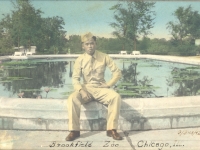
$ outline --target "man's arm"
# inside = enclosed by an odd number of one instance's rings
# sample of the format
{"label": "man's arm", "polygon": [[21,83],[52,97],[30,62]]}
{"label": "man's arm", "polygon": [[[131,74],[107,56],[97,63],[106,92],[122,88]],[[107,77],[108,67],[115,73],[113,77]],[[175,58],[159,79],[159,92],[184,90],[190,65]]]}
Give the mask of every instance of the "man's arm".
{"label": "man's arm", "polygon": [[80,82],[81,74],[81,66],[80,62],[81,64],[79,57],[78,60],[77,58],[73,67],[73,69],[72,82],[74,89],[74,90],[79,92],[82,87]]}
{"label": "man's arm", "polygon": [[106,59],[106,63],[112,73],[112,77],[107,83],[108,86],[111,87],[117,83],[117,82],[121,77],[122,76],[121,71],[117,66],[115,62],[114,62],[112,58],[110,58],[107,54]]}
{"label": "man's arm", "polygon": [[81,95],[82,99],[86,101],[88,100],[92,100],[92,95],[88,92],[87,91],[87,90],[82,88],[82,86],[80,82],[81,74],[81,61],[78,59],[76,59],[74,66],[72,78],[72,82],[75,90],[79,92]]}

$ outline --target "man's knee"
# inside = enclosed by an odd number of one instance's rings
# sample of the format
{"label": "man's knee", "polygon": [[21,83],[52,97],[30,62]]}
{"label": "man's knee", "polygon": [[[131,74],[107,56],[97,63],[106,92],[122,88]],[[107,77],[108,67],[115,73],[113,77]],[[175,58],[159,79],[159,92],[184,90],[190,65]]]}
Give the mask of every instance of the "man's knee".
{"label": "man's knee", "polygon": [[114,96],[119,99],[121,99],[121,97],[119,93],[115,92]]}
{"label": "man's knee", "polygon": [[74,102],[72,103],[76,102],[74,103],[80,102],[81,98],[80,93],[75,91],[76,92],[74,92],[69,96],[67,102],[68,100],[68,103]]}
{"label": "man's knee", "polygon": [[120,94],[116,93],[118,92],[113,92],[112,94],[112,98],[111,99],[116,101],[121,102],[121,98]]}

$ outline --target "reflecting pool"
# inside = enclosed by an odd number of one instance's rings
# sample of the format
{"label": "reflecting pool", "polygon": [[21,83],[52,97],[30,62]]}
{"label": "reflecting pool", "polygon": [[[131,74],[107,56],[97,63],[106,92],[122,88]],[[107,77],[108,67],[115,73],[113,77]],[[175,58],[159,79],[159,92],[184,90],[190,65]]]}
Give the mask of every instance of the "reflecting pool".
{"label": "reflecting pool", "polygon": [[[134,97],[135,98],[162,97],[189,96],[196,95],[200,95],[200,66],[191,65],[169,62],[147,59],[135,59],[115,59],[114,60],[122,71],[123,76],[122,79],[118,82],[114,88],[124,98]],[[65,58],[61,59],[45,59],[23,60],[19,60],[7,61],[1,62],[0,67],[0,96],[7,97],[31,98],[38,99],[36,98],[61,99],[66,99],[73,90],[72,82],[71,78],[73,69],[74,59]],[[105,73],[105,79],[108,80],[112,77],[111,73],[108,68]]]}

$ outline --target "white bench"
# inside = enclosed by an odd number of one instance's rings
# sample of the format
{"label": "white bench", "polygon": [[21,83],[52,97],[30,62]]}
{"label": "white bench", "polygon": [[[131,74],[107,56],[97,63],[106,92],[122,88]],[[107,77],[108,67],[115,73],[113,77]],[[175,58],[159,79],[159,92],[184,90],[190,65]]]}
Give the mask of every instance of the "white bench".
{"label": "white bench", "polygon": [[26,56],[34,54],[32,52],[28,52],[27,51]]}
{"label": "white bench", "polygon": [[123,55],[127,55],[127,51],[120,51],[121,52],[119,54]]}
{"label": "white bench", "polygon": [[132,51],[131,55],[140,55],[141,54],[140,51]]}
{"label": "white bench", "polygon": [[16,52],[15,51],[14,56],[23,56],[23,53],[21,52]]}

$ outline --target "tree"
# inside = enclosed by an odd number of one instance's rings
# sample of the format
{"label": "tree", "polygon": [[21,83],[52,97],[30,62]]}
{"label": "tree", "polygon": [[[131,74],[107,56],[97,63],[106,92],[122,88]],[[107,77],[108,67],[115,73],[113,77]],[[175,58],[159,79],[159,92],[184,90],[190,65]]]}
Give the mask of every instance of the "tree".
{"label": "tree", "polygon": [[47,18],[43,18],[42,21],[41,34],[43,41],[42,43],[41,40],[37,41],[39,46],[42,47],[39,49],[43,50],[45,49],[49,49],[54,53],[58,53],[58,51],[62,51],[62,49],[65,45],[67,41],[67,39],[65,37],[66,31],[63,30],[63,25],[65,25],[64,21],[62,17],[56,16],[57,17]]}
{"label": "tree", "polygon": [[0,36],[0,55],[12,54],[13,52],[13,43],[12,39],[10,35],[4,31],[3,27],[0,26],[0,31],[1,29]]}
{"label": "tree", "polygon": [[63,29],[63,25],[65,24],[62,18],[58,16],[50,18],[42,18],[41,13],[42,15],[42,11],[39,9],[35,9],[31,4],[29,0],[17,0],[16,3],[13,3],[14,9],[11,13],[12,14],[5,15],[5,16],[0,23],[2,26],[5,32],[10,35],[15,46],[19,46],[23,45],[26,49],[30,48],[31,44],[37,46],[37,51],[40,52],[44,52],[44,49],[52,50],[51,54],[52,53],[58,53],[58,51],[62,51],[62,50],[66,43],[65,33],[66,33]]}
{"label": "tree", "polygon": [[183,44],[183,40],[187,38],[188,38],[191,40],[193,40],[197,38],[200,38],[200,13],[199,15],[198,11],[193,11],[191,6],[186,7],[188,8],[180,7],[172,14],[176,17],[176,21],[174,22],[171,21],[167,23],[167,28],[169,29],[172,36],[175,41],[180,41],[181,44]]}
{"label": "tree", "polygon": [[69,49],[70,49],[70,53],[83,53],[82,48],[81,40],[81,36],[77,35],[71,35],[70,37],[69,35],[69,40],[67,44]]}
{"label": "tree", "polygon": [[124,40],[128,40],[133,41],[134,45],[134,50],[136,50],[137,49],[136,44],[139,36],[146,36],[150,34],[151,34],[150,29],[153,28],[153,23],[155,12],[151,10],[154,6],[155,3],[142,1],[138,0],[127,0],[127,1],[120,3],[111,7],[112,8],[110,9],[115,11],[114,19],[117,21],[110,24],[115,30],[113,33],[116,37],[121,39]]}
{"label": "tree", "polygon": [[40,10],[36,10],[30,3],[28,0],[17,0],[16,3],[17,4],[13,3],[15,11],[12,11],[11,15],[8,14],[2,21],[1,23],[4,27],[8,31],[11,36],[13,40],[15,45],[19,46],[22,45],[26,48],[28,48],[33,44],[31,43],[35,43],[36,37],[38,37],[39,30],[37,29],[40,29],[41,15],[42,12]]}
{"label": "tree", "polygon": [[111,10],[113,9],[117,9],[118,10],[118,14],[114,15],[114,17],[117,22],[114,22],[110,24],[116,31],[113,32],[113,35],[120,39],[122,42],[123,43],[122,50],[124,50],[126,41],[127,29],[128,24],[127,15],[128,17],[127,11],[126,9],[120,8],[120,5],[116,5],[112,7]]}

